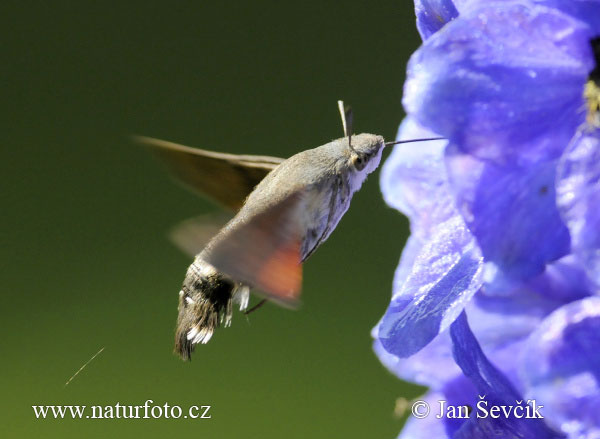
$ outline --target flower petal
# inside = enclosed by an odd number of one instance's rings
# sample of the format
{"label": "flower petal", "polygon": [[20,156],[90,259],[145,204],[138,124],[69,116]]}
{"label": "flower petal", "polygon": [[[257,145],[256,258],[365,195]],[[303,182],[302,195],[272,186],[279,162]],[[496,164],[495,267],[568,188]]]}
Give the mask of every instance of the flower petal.
{"label": "flower petal", "polygon": [[[561,303],[548,300],[533,290],[521,289],[508,296],[487,296],[481,291],[473,297],[465,308],[474,331],[478,334],[479,342],[496,364],[502,367],[505,372],[509,369],[511,376],[515,365],[514,359],[522,347],[522,343],[550,312],[554,311]],[[380,360],[390,371],[403,380],[412,382],[438,390],[442,388],[462,373],[452,357],[452,343],[447,329],[442,332],[421,350],[407,358],[401,358],[384,349],[379,338],[380,325],[376,325],[371,335],[376,339],[374,349]],[[503,328],[500,332],[499,327]]]}
{"label": "flower petal", "polygon": [[572,16],[577,18],[586,23],[592,28],[594,36],[600,34],[600,1],[596,0],[538,0],[537,2],[560,10]]}
{"label": "flower petal", "polygon": [[500,2],[485,2],[472,6],[429,38],[410,60],[404,94],[404,108],[424,126],[450,139],[462,149],[479,157],[503,161],[507,159],[537,161],[558,156],[584,118],[582,92],[588,74],[594,65],[590,43],[590,30],[585,24],[557,10],[521,2],[504,1]]}
{"label": "flower petal", "polygon": [[453,144],[445,152],[451,186],[455,193],[458,208],[478,243],[487,264],[486,281],[502,288],[514,281],[530,279],[543,271],[546,263],[559,259],[570,251],[569,233],[560,216],[555,203],[555,162],[541,162],[525,166],[509,165],[503,166],[462,153]]}
{"label": "flower petal", "polygon": [[[473,296],[465,308],[473,332],[477,334],[479,343],[494,363],[499,366],[515,385],[519,383],[514,359],[520,354],[524,342],[549,314],[570,301],[577,300],[590,294],[589,290],[585,289],[585,277],[569,264],[571,257],[548,265],[547,270],[533,281],[505,294],[490,295],[483,289]],[[452,345],[448,330],[443,331],[421,350],[408,358],[401,358],[385,350],[379,340],[379,323],[373,330],[372,335],[375,340],[374,349],[381,361],[390,371],[403,380],[414,382],[438,390],[461,373],[452,356]],[[564,290],[559,295],[552,292],[553,288]]]}
{"label": "flower petal", "polygon": [[482,257],[472,237],[459,216],[455,216],[440,226],[430,241],[425,244],[416,259],[411,273],[400,290],[395,293],[379,327],[379,338],[384,348],[389,352],[399,357],[407,357],[417,352],[431,341],[439,333],[449,326],[472,296],[480,287],[482,283],[481,275]]}
{"label": "flower petal", "polygon": [[534,291],[525,289],[520,289],[507,297],[491,296],[481,293],[475,296],[467,308],[467,312],[471,326],[478,337],[479,342],[486,350],[490,354],[517,341],[526,339],[539,325],[546,316],[561,305],[557,302],[548,300],[540,294]]}
{"label": "flower petal", "polygon": [[579,256],[590,278],[600,286],[600,129],[595,129],[591,131],[582,131],[577,134],[565,152],[559,167],[557,189],[557,202],[571,234],[573,250]]}
{"label": "flower petal", "polygon": [[402,251],[400,261],[394,275],[393,286],[393,291],[398,291],[402,288],[413,269],[417,257],[421,252],[423,244],[414,234],[411,234],[408,239]]}
{"label": "flower petal", "polygon": [[[451,326],[450,331],[453,343],[453,349],[455,360],[462,370],[466,377],[470,379],[479,394],[480,398],[484,398],[488,408],[494,405],[516,406],[524,400],[503,373],[491,364],[481,349],[467,322],[466,314],[463,312]],[[523,438],[558,438],[563,436],[547,427],[543,420],[501,416],[497,418],[489,416],[485,417],[471,416],[454,435],[454,439],[482,439],[516,437]]]}
{"label": "flower petal", "polygon": [[521,363],[522,375],[529,389],[526,395],[544,403],[544,413],[547,419],[572,437],[600,437],[600,419],[597,414],[600,403],[600,297],[590,297],[564,306],[546,318],[537,330],[529,337]]}
{"label": "flower petal", "polygon": [[[413,355],[407,358],[401,358],[388,352],[382,345],[380,340],[376,339],[373,346],[375,352],[379,359],[386,368],[401,379],[438,390],[443,388],[447,383],[461,374],[460,370],[454,361],[452,356],[451,343],[448,330],[446,330],[438,335],[425,347]],[[379,333],[374,331],[374,335]]]}
{"label": "flower petal", "polygon": [[[388,205],[397,209],[410,218],[411,222],[411,232],[422,240],[428,240],[431,236],[433,229],[457,213],[453,205],[453,200],[449,190],[445,166],[443,161],[444,151],[447,141],[428,141],[395,145],[392,153],[384,163],[381,174],[380,184],[384,198]],[[418,125],[414,118],[406,117],[400,126],[396,140],[434,137],[438,135]]]}
{"label": "flower petal", "polygon": [[593,294],[596,288],[591,284],[580,262],[574,255],[571,254],[547,266],[545,271],[539,276],[527,283],[527,288],[530,288],[538,292],[550,302],[558,302],[562,305],[572,301],[579,300]]}
{"label": "flower petal", "polygon": [[445,24],[458,16],[458,12],[452,0],[415,0],[415,12],[417,19],[417,28],[423,40],[425,40],[444,26]]}
{"label": "flower petal", "polygon": [[[412,416],[408,418],[401,433],[398,437],[398,439],[429,439],[433,438],[438,439],[450,439],[450,435],[446,434],[446,429],[443,420],[438,418],[432,414],[421,419]],[[426,402],[429,407],[437,407],[439,403],[438,401],[443,400],[444,396],[440,393],[430,392],[420,399]]]}

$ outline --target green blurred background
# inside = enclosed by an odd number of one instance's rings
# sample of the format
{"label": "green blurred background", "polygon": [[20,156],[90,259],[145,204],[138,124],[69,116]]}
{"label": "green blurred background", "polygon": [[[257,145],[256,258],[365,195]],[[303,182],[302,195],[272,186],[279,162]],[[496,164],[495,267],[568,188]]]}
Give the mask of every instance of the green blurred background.
{"label": "green blurred background", "polygon": [[[370,330],[386,309],[391,292],[392,275],[407,234],[407,220],[382,202],[376,173],[366,182],[334,234],[305,265],[302,309],[291,311],[268,305],[247,318],[236,312],[231,329],[218,331],[208,345],[197,348],[192,363],[183,363],[171,353],[178,291],[190,260],[170,244],[165,233],[177,221],[213,210],[213,206],[178,187],[150,154],[128,141],[131,134],[143,134],[219,151],[287,156],[342,136],[335,100],[342,98],[354,107],[356,132],[374,132],[392,140],[403,112],[400,103],[406,60],[419,43],[411,1],[214,2],[82,2],[3,5],[3,119],[2,287],[2,410],[2,437],[28,438],[115,437],[298,438],[391,438],[401,429],[402,420],[392,416],[397,396],[415,397],[420,389],[400,382],[383,368],[371,350]],[[31,404],[140,405],[149,398],[161,405],[212,405],[212,420],[71,420],[34,419]],[[65,388],[63,383],[102,346],[106,350]]]}

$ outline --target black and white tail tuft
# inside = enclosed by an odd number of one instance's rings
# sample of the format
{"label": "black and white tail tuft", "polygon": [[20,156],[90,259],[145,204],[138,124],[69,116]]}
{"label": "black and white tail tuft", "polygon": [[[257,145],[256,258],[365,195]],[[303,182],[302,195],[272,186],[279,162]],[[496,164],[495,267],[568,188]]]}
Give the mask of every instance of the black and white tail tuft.
{"label": "black and white tail tuft", "polygon": [[184,360],[189,360],[196,344],[200,343],[205,344],[210,340],[216,328],[220,326],[230,326],[232,316],[233,302],[239,302],[241,310],[246,310],[249,299],[249,287],[235,282],[202,260],[197,258],[188,270],[182,289],[179,294],[178,318],[175,339],[175,352]]}

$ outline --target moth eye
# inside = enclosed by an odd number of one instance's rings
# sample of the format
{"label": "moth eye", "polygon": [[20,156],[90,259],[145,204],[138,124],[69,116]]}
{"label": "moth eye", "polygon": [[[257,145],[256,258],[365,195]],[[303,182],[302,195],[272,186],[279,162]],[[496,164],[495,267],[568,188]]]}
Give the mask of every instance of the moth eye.
{"label": "moth eye", "polygon": [[353,165],[356,170],[360,171],[365,168],[366,163],[366,159],[359,155],[354,155],[351,160]]}

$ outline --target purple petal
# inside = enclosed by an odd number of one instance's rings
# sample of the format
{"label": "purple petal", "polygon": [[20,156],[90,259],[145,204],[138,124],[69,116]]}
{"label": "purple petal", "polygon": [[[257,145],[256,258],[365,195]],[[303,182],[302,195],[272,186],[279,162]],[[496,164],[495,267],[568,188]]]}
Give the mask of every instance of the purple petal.
{"label": "purple petal", "polygon": [[[532,332],[536,330],[548,315],[570,301],[579,299],[590,294],[590,290],[585,288],[585,277],[572,266],[571,258],[566,258],[548,266],[544,274],[540,275],[536,280],[503,295],[488,295],[485,289],[480,290],[471,300],[465,308],[473,332],[477,334],[478,341],[494,364],[500,367],[515,386],[520,388],[520,381],[515,360],[523,349],[524,344]],[[418,353],[406,359],[396,359],[391,369],[401,378],[438,389],[457,374],[456,366],[452,366],[450,341],[448,331],[444,331]],[[561,295],[548,292],[555,288],[565,288]]]}
{"label": "purple petal", "polygon": [[[465,375],[475,386],[479,395],[484,398],[488,408],[494,405],[504,405],[511,406],[520,405],[523,399],[504,374],[491,363],[484,354],[469,327],[465,313],[462,313],[451,326],[450,331],[453,343],[453,350],[455,359]],[[548,428],[541,419],[530,419],[501,416],[497,418],[472,416],[454,435],[454,439],[482,439],[514,437],[519,438],[557,438],[562,436]]]}
{"label": "purple petal", "polygon": [[[443,394],[447,403],[446,407],[455,407],[466,406],[471,408],[470,414],[472,414],[472,409],[475,408],[478,401],[477,395],[477,390],[471,381],[466,376],[461,373],[451,381],[447,382],[443,389]],[[454,438],[454,435],[469,418],[455,418],[446,416],[444,419],[444,424],[446,428],[446,432]]]}
{"label": "purple petal", "polygon": [[470,155],[462,153],[451,145],[446,151],[449,176],[457,201],[458,208],[476,239],[486,261],[486,281],[502,288],[514,281],[530,279],[543,271],[547,263],[560,258],[570,251],[569,233],[560,216],[555,204],[555,162],[542,162],[525,166],[507,165],[503,166],[480,160]]}
{"label": "purple petal", "polygon": [[553,7],[581,20],[589,25],[592,29],[594,35],[600,35],[600,1],[596,0],[538,0],[538,2],[550,7]]}
{"label": "purple petal", "polygon": [[[487,296],[481,290],[473,297],[465,308],[473,329],[478,335],[479,342],[494,362],[510,373],[517,383],[514,359],[522,348],[522,344],[550,312],[562,305],[560,302],[548,300],[542,295],[530,289],[520,289],[507,296]],[[450,381],[462,374],[453,359],[451,342],[448,330],[443,331],[421,350],[407,358],[401,358],[385,350],[378,339],[379,335],[379,324],[372,331],[372,335],[376,340],[373,348],[383,364],[399,378],[438,390],[443,388]]]}
{"label": "purple petal", "polygon": [[[392,153],[383,165],[380,182],[385,201],[392,207],[396,208],[411,219],[411,232],[423,240],[430,238],[433,229],[456,214],[452,197],[448,189],[448,185],[445,166],[443,161],[444,151],[447,141],[430,141],[396,145]],[[423,128],[411,118],[407,116],[400,126],[396,140],[435,137],[436,134]]]}
{"label": "purple petal", "polygon": [[591,297],[564,306],[549,316],[529,338],[521,363],[523,377],[529,389],[527,395],[544,403],[544,413],[548,420],[572,437],[600,437],[600,418],[597,411],[600,406],[600,297]]}
{"label": "purple petal", "polygon": [[379,326],[379,338],[384,349],[399,357],[407,357],[417,352],[426,345],[451,323],[482,284],[481,274],[482,260],[480,253],[472,237],[458,215],[440,226],[430,241],[424,245],[416,259],[412,271],[402,288],[394,294],[390,305]]}
{"label": "purple petal", "polygon": [[589,29],[585,24],[557,10],[520,2],[500,2],[475,4],[428,39],[410,60],[404,95],[404,106],[423,125],[455,142],[462,149],[479,157],[497,160],[537,161],[558,156],[583,120],[581,109],[584,105],[582,94],[587,75],[594,66]]}
{"label": "purple petal", "polygon": [[[479,341],[493,361],[504,369],[514,383],[518,383],[515,359],[522,349],[523,343],[549,312],[554,310],[542,300],[537,301],[531,296],[535,296],[524,291],[509,297],[488,297],[478,292],[465,308],[474,331],[478,334]],[[442,389],[451,381],[462,375],[452,356],[452,345],[448,329],[443,331],[421,350],[407,358],[401,358],[385,350],[378,339],[380,326],[376,326],[372,334],[375,339],[374,350],[385,367],[401,379],[419,384],[437,390]]]}
{"label": "purple petal", "polygon": [[577,134],[563,156],[560,163],[557,187],[557,202],[571,234],[573,250],[583,263],[590,278],[600,286],[600,128],[592,131],[582,131]]}
{"label": "purple petal", "polygon": [[[543,282],[539,281],[533,286],[526,285],[504,295],[488,295],[483,289],[474,295],[465,308],[472,329],[477,335],[480,344],[494,364],[498,365],[516,386],[520,386],[515,359],[523,349],[523,345],[529,336],[549,314],[576,296],[548,297],[546,288],[549,288],[549,281]],[[400,358],[391,354],[376,344],[375,348],[381,360],[389,370],[402,379],[437,389],[440,389],[461,373],[452,358],[451,343],[448,329],[433,339],[430,343],[417,353],[407,358]],[[548,271],[554,279],[564,264],[561,260],[560,265],[557,263],[550,265]],[[373,336],[377,336],[378,332],[374,331]],[[578,290],[578,294],[584,293]]]}
{"label": "purple petal", "polygon": [[[446,429],[443,420],[438,418],[432,414],[422,419],[419,419],[411,416],[407,420],[401,433],[398,437],[398,439],[450,439],[450,436],[446,433]],[[419,400],[425,401],[429,407],[437,407],[439,403],[438,401],[443,400],[444,396],[440,393],[430,392]]]}
{"label": "purple petal", "polygon": [[591,284],[580,262],[575,256],[571,254],[547,266],[545,272],[527,283],[526,287],[538,292],[550,302],[558,302],[562,305],[588,296],[592,294],[594,288]]}
{"label": "purple petal", "polygon": [[548,300],[541,295],[533,291],[522,289],[507,297],[489,296],[482,293],[477,294],[467,308],[467,313],[473,329],[477,334],[479,342],[490,354],[520,340],[524,340],[536,329],[546,316],[557,308],[560,304]]}
{"label": "purple petal", "polygon": [[393,291],[398,291],[402,288],[413,269],[416,258],[421,252],[423,244],[414,234],[411,234],[408,239],[402,251],[400,261],[394,275],[393,286]]}
{"label": "purple petal", "polygon": [[545,317],[564,303],[558,300],[549,299],[544,290],[535,290],[527,286],[522,286],[506,295],[486,295],[484,289],[475,295],[465,309],[473,332],[477,335],[478,342],[485,351],[488,357],[496,366],[500,368],[513,385],[519,390],[523,390],[516,359],[521,355],[528,338],[533,331],[537,329]]}
{"label": "purple petal", "polygon": [[415,12],[417,19],[417,28],[423,40],[425,40],[444,26],[445,24],[458,16],[458,12],[452,0],[415,0]]}
{"label": "purple petal", "polygon": [[[433,339],[430,343],[418,352],[407,358],[401,358],[385,350],[381,344],[380,340],[376,339],[373,346],[375,352],[382,363],[388,370],[403,380],[429,387],[433,389],[442,389],[447,383],[461,374],[460,370],[454,361],[451,349],[451,343],[448,330],[446,330]],[[377,326],[373,332],[374,337],[378,336],[378,329]]]}

